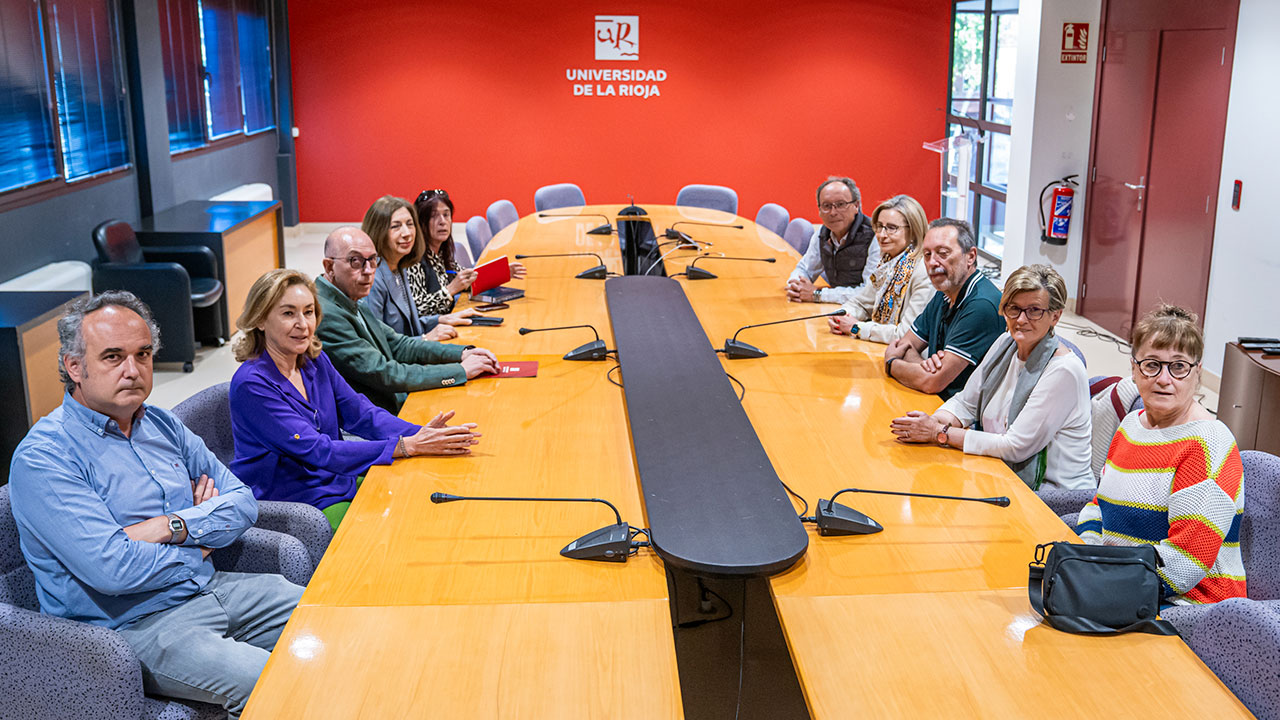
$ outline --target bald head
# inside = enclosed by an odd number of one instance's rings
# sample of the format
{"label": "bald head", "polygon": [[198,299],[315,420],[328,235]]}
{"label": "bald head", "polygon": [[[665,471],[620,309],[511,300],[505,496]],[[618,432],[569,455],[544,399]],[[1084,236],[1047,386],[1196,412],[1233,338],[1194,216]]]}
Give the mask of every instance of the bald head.
{"label": "bald head", "polygon": [[332,231],[326,238],[324,248],[324,262],[325,278],[355,302],[368,295],[372,285],[378,257],[374,244],[367,234],[358,228],[351,226],[343,226]]}

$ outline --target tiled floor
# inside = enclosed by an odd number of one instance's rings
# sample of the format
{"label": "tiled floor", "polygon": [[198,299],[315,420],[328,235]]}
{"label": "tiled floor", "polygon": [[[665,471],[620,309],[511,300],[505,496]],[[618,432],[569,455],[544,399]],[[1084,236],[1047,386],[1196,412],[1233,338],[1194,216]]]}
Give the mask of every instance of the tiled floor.
{"label": "tiled floor", "polygon": [[[193,373],[183,373],[177,364],[157,367],[154,380],[154,388],[150,402],[161,407],[170,408],[201,389],[230,379],[237,367],[228,345],[218,348],[203,348],[198,350]],[[1082,334],[1077,328],[1084,329],[1109,337],[1109,333],[1080,316],[1066,312],[1059,326],[1063,336],[1078,345],[1085,354],[1090,376],[1107,375],[1128,375],[1130,371],[1128,349],[1089,333]],[[285,231],[285,266],[313,274],[320,273],[324,237],[339,223],[304,223]],[[1218,398],[1216,392],[1205,386],[1201,392],[1201,403],[1211,411],[1216,411]],[[465,238],[465,225],[455,223],[455,238]],[[231,308],[232,315],[238,314],[240,308]]]}

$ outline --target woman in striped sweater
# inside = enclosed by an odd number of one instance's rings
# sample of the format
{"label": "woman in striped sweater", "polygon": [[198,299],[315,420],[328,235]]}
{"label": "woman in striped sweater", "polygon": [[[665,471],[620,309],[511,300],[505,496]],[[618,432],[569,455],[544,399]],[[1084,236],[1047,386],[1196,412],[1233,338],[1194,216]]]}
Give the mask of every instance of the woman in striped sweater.
{"label": "woman in striped sweater", "polygon": [[1239,531],[1244,502],[1244,481],[1240,456],[1232,432],[1194,400],[1200,382],[1203,339],[1193,314],[1177,306],[1165,305],[1144,317],[1132,330],[1133,377],[1146,408],[1127,415],[1113,437],[1095,498],[1080,513],[1077,530],[1086,543],[1117,545],[1154,544],[1163,564],[1158,570],[1165,585],[1165,601],[1176,604],[1203,604],[1246,595],[1245,571],[1239,545]]}

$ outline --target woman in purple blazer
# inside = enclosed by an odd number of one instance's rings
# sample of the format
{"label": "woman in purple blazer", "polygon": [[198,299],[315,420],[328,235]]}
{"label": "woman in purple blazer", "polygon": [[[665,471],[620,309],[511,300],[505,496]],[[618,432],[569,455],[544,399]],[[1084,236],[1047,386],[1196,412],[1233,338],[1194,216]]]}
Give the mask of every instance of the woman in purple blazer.
{"label": "woman in purple blazer", "polygon": [[[423,427],[401,420],[354,391],[334,368],[314,334],[321,312],[313,281],[295,270],[275,269],[258,279],[248,293],[233,351],[241,365],[230,383],[230,405],[236,455],[229,468],[262,499],[304,502],[322,509],[335,531],[356,493],[358,480],[373,464],[389,464],[396,458],[423,455],[467,455],[479,437],[474,423],[446,426],[454,412],[440,413]],[[368,441],[343,440],[343,431]]]}

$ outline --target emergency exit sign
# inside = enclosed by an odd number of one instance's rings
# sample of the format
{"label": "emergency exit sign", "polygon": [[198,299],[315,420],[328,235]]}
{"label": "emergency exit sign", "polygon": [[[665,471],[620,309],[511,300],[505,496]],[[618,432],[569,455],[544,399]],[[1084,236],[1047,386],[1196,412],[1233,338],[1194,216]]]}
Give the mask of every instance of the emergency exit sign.
{"label": "emergency exit sign", "polygon": [[1089,23],[1067,22],[1063,26],[1061,53],[1061,64],[1083,64],[1087,62],[1089,34]]}

